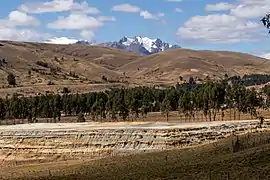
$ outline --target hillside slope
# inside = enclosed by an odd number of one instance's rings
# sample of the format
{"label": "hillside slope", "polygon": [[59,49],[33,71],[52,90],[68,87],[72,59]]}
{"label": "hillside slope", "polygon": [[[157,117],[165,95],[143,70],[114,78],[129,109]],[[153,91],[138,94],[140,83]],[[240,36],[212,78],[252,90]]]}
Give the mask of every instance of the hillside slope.
{"label": "hillside slope", "polygon": [[[141,56],[133,53],[111,48],[98,46],[78,44],[70,45],[61,45],[41,43],[25,42],[0,41],[0,91],[2,95],[11,94],[15,92],[28,93],[33,93],[58,90],[65,86],[73,86],[76,90],[75,92],[83,92],[92,90],[95,83],[106,84],[106,87],[111,86],[116,84],[110,82],[121,82],[120,85],[130,86],[122,82],[129,82],[130,85],[174,84],[179,81],[179,75],[187,79],[191,76],[203,79],[207,76],[213,77],[214,76],[218,77],[222,76],[226,73],[229,75],[241,75],[253,73],[270,73],[270,61],[265,59],[246,54],[233,52],[209,51],[199,51],[184,49],[178,49],[165,51],[148,56]],[[16,88],[10,87],[8,90],[7,77],[8,73],[12,73],[16,76],[17,84]],[[56,86],[47,86],[50,81]],[[109,81],[104,81],[103,76],[105,76]],[[84,87],[91,85],[91,88]],[[99,86],[98,90],[102,90]]]}
{"label": "hillside slope", "polygon": [[67,45],[63,45],[41,44],[37,44],[42,46],[43,48],[47,48],[51,51],[55,53],[61,53],[63,54],[81,58],[89,61],[104,67],[112,70],[131,62],[136,59],[137,59],[142,56],[137,54],[130,52],[123,51],[118,49],[108,47],[89,45],[81,44]]}
{"label": "hillside slope", "polygon": [[178,81],[179,76],[187,77],[193,76],[197,76],[201,78],[208,76],[212,77],[215,76],[219,77],[224,75],[226,72],[229,75],[241,75],[255,73],[270,73],[270,61],[265,59],[254,56],[247,54],[234,52],[218,51],[198,51],[187,49],[177,49],[175,50],[170,50],[156,54],[140,58],[132,62],[121,67],[120,70],[127,73],[131,78],[136,78],[141,81]]}
{"label": "hillside slope", "polygon": [[18,84],[22,85],[45,84],[50,80],[51,80],[58,84],[81,83],[82,80],[87,81],[100,81],[103,75],[112,79],[116,79],[122,74],[113,70],[112,69],[132,60],[134,60],[139,56],[129,53],[103,47],[80,45],[57,45],[37,43],[13,42],[2,41],[0,48],[0,85],[6,85],[7,83],[6,78],[8,73],[13,73],[16,77]]}

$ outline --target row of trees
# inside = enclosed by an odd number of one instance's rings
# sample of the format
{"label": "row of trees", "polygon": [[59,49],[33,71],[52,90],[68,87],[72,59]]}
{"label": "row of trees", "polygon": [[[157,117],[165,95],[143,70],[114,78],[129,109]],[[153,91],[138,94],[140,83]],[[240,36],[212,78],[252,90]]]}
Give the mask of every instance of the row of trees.
{"label": "row of trees", "polygon": [[200,112],[204,118],[211,121],[216,119],[217,112],[223,112],[227,110],[234,112],[234,118],[236,118],[235,110],[242,113],[248,113],[255,117],[257,114],[256,110],[259,108],[269,108],[269,91],[267,91],[268,101],[263,98],[267,94],[260,94],[254,90],[250,90],[241,85],[229,85],[226,80],[215,82],[210,80],[203,84],[183,84],[161,89],[154,87],[138,87],[126,89],[113,89],[102,92],[94,92],[82,94],[71,94],[67,93],[62,95],[58,94],[48,94],[32,97],[18,97],[16,94],[9,98],[0,99],[0,120],[11,119],[28,119],[30,123],[39,118],[51,118],[56,122],[61,119],[61,115],[72,116],[78,116],[87,115],[91,116],[93,120],[101,121],[106,119],[115,120],[127,120],[141,118],[145,118],[149,112],[161,112],[168,117],[170,111],[178,111],[185,115],[185,117],[190,119],[195,118],[196,113]]}
{"label": "row of trees", "polygon": [[250,75],[244,75],[243,77],[239,76],[233,76],[229,78],[233,84],[238,84],[247,86],[260,85],[265,84],[269,82],[270,82],[270,75],[268,74],[252,74]]}

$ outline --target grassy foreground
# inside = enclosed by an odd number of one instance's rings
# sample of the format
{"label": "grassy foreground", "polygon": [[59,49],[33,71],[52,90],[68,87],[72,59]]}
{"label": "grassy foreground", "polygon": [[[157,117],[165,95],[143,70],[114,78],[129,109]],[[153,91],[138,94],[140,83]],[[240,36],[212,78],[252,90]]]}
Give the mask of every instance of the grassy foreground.
{"label": "grassy foreground", "polygon": [[40,165],[34,167],[30,166],[25,166],[21,169],[17,169],[17,173],[21,170],[25,171],[25,176],[18,179],[46,179],[65,180],[81,179],[85,180],[90,179],[141,179],[188,179],[186,180],[198,179],[202,180],[207,179],[241,179],[245,180],[254,179],[270,179],[270,132],[264,132],[262,133],[257,133],[240,136],[237,142],[237,137],[233,136],[215,143],[193,148],[177,150],[172,150],[160,152],[139,154],[120,157],[112,157],[101,160],[59,163]]}

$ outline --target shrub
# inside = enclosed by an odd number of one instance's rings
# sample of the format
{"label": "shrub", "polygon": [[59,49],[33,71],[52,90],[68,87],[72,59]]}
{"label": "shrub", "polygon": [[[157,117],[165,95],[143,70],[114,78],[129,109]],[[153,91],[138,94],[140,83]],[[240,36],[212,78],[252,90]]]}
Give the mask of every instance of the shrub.
{"label": "shrub", "polygon": [[79,77],[75,72],[71,71],[70,71],[69,75],[72,77],[77,78]]}
{"label": "shrub", "polygon": [[43,67],[48,68],[49,67],[48,63],[41,61],[37,61],[36,64]]}
{"label": "shrub", "polygon": [[63,93],[67,94],[71,92],[67,87],[64,87],[62,91],[62,93]]}
{"label": "shrub", "polygon": [[103,75],[102,78],[103,81],[108,81],[107,77]]}
{"label": "shrub", "polygon": [[11,73],[9,73],[7,79],[9,85],[16,85],[16,81],[15,76]]}
{"label": "shrub", "polygon": [[50,67],[50,72],[53,74],[57,74],[58,70],[58,68]]}
{"label": "shrub", "polygon": [[85,122],[85,118],[83,113],[81,111],[78,115],[78,120],[76,121],[81,122]]}
{"label": "shrub", "polygon": [[237,138],[235,142],[233,140],[232,145],[232,149],[234,153],[240,151],[240,141],[237,135],[236,139]]}
{"label": "shrub", "polygon": [[51,81],[49,81],[47,85],[54,85],[56,84]]}

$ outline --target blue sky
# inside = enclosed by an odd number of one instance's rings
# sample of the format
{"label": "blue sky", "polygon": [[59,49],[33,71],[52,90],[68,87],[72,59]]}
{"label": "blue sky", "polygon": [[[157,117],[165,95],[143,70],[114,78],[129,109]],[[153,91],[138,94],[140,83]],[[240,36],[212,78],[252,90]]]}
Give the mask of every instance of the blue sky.
{"label": "blue sky", "polygon": [[0,17],[0,39],[24,41],[44,41],[48,40],[52,42],[64,43],[71,42],[81,39],[85,39],[97,42],[117,41],[124,36],[146,36],[152,38],[159,38],[172,44],[177,44],[185,48],[236,51],[251,53],[257,55],[268,55],[270,52],[269,41],[270,35],[267,34],[267,30],[260,23],[260,18],[270,11],[270,0],[21,0],[8,0],[1,6]]}

